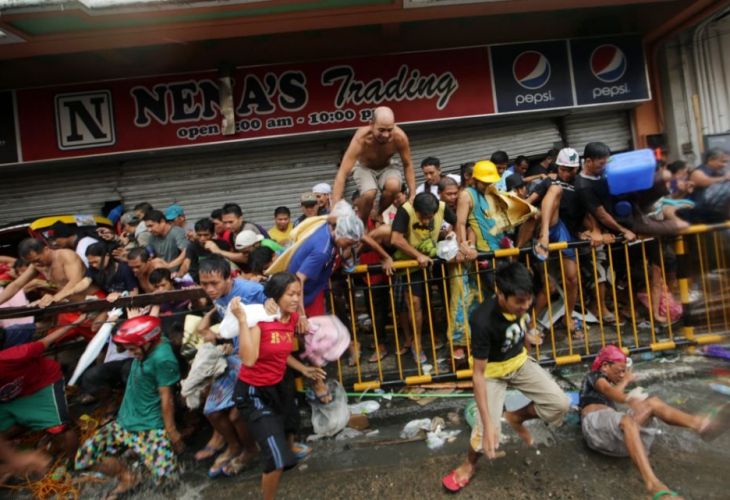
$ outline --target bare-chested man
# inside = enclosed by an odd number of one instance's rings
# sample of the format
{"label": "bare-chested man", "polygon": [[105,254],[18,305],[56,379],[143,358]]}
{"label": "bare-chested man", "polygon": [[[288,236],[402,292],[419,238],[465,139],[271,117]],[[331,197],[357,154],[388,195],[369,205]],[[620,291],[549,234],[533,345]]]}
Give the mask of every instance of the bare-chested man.
{"label": "bare-chested man", "polygon": [[[93,283],[83,290],[74,290],[84,277],[86,272],[86,267],[78,255],[73,250],[65,249],[52,249],[46,246],[40,239],[32,238],[27,238],[18,245],[18,254],[30,266],[16,280],[8,285],[0,295],[0,305],[12,298],[16,293],[40,274],[44,275],[51,284],[55,285],[58,290],[54,295],[47,294],[35,305],[42,307],[63,301],[78,302],[83,301],[87,295],[95,295],[100,298],[104,298],[104,293]],[[87,325],[82,324],[68,332],[64,338],[81,335],[88,339],[92,338],[95,332]],[[76,321],[81,313],[76,312],[60,313],[56,322],[61,325],[67,325]]]}
{"label": "bare-chested man", "polygon": [[372,209],[378,190],[382,192],[376,215],[379,217],[393,202],[400,191],[402,180],[400,169],[394,164],[392,158],[395,153],[399,154],[402,163],[407,185],[412,199],[416,194],[415,176],[408,139],[403,130],[396,126],[393,111],[387,107],[377,107],[373,113],[373,118],[370,125],[358,128],[345,154],[335,179],[332,199],[334,206],[342,197],[347,177],[352,173],[361,196],[356,203],[358,208],[360,218],[366,223]]}
{"label": "bare-chested man", "polygon": [[128,253],[127,262],[133,273],[137,279],[141,289],[145,293],[152,293],[154,290],[154,286],[150,283],[149,278],[153,270],[160,266],[151,257],[146,248],[134,248]]}

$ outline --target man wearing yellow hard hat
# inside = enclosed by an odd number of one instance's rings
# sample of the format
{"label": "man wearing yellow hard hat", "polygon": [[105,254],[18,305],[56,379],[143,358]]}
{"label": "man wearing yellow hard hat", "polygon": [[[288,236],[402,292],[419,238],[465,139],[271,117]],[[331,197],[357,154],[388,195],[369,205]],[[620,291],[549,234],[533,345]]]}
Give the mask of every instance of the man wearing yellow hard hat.
{"label": "man wearing yellow hard hat", "polygon": [[[456,231],[458,241],[467,260],[472,260],[476,258],[478,252],[485,252],[499,248],[499,242],[503,235],[495,230],[496,223],[491,214],[497,209],[495,200],[486,192],[491,185],[500,181],[500,177],[496,165],[490,161],[480,161],[475,165],[472,177],[475,185],[464,190],[459,195],[457,206],[457,222]],[[470,242],[467,236],[467,227],[472,230],[476,238],[474,243]]]}

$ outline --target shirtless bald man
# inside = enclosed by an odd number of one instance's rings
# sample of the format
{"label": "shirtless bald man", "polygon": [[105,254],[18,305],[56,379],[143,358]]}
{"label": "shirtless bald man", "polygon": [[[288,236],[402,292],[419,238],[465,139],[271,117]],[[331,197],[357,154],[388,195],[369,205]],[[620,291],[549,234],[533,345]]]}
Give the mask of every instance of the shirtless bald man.
{"label": "shirtless bald man", "polygon": [[379,107],[374,110],[371,125],[358,128],[344,156],[334,182],[333,195],[333,205],[342,198],[347,177],[352,173],[361,196],[356,203],[361,218],[366,225],[379,189],[382,193],[376,214],[377,218],[391,205],[400,191],[402,180],[401,172],[392,158],[395,153],[399,153],[411,199],[416,195],[415,173],[412,162],[408,138],[403,130],[396,125],[393,111],[387,107]]}

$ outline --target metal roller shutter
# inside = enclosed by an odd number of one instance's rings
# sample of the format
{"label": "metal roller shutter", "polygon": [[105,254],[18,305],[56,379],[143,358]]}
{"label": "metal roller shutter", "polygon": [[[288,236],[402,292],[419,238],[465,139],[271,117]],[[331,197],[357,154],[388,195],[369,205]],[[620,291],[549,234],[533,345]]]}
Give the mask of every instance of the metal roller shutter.
{"label": "metal roller shutter", "polygon": [[128,165],[124,169],[120,178],[118,190],[129,207],[141,201],[149,201],[153,206],[163,208],[173,203],[183,206],[188,219],[193,221],[210,215],[213,210],[228,202],[238,203],[242,207],[245,219],[257,222],[267,228],[273,225],[273,210],[279,206],[288,206],[296,217],[300,214],[299,196],[320,182],[332,182],[338,167],[343,146],[341,140],[329,143],[315,142],[307,144],[289,145],[277,148],[268,147],[242,152],[209,155],[205,158],[189,158],[153,159]]}
{"label": "metal roller shutter", "polygon": [[51,215],[70,214],[99,214],[104,201],[119,199],[119,195],[116,191],[118,172],[118,167],[100,168],[95,166],[79,167],[64,166],[63,168],[53,167],[40,171],[5,174],[0,185],[0,224],[4,224]]}
{"label": "metal roller shutter", "polygon": [[597,114],[575,114],[564,118],[563,122],[566,139],[569,147],[576,149],[581,154],[587,143],[596,141],[605,142],[613,152],[623,151],[632,149],[632,135],[627,111],[614,111]]}
{"label": "metal roller shutter", "polygon": [[[184,207],[188,219],[193,221],[206,216],[227,202],[235,202],[241,205],[245,218],[269,228],[273,223],[273,210],[280,205],[288,206],[296,217],[300,213],[299,196],[321,181],[332,184],[341,158],[350,140],[348,135],[330,140],[310,140],[301,143],[259,146],[233,151],[170,155],[131,160],[107,166],[47,168],[38,173],[19,173],[7,177],[2,187],[2,200],[0,204],[0,224],[55,214],[99,214],[104,201],[121,199],[129,208],[145,200],[161,210],[174,202]],[[561,140],[555,121],[544,119],[528,122],[493,125],[464,125],[448,124],[429,130],[407,127],[418,183],[424,182],[419,163],[427,156],[436,156],[441,160],[444,173],[458,173],[460,164],[487,158],[498,149],[506,150],[512,159],[520,154],[539,155]],[[344,194],[349,197],[356,188],[350,177]]]}
{"label": "metal roller shutter", "polygon": [[434,156],[440,159],[443,173],[459,173],[460,164],[472,161],[488,160],[493,152],[503,149],[512,160],[519,155],[536,156],[543,154],[562,140],[556,122],[547,119],[497,125],[461,127],[456,127],[448,124],[437,130],[409,133],[413,161],[416,171],[417,183],[423,183],[423,177],[420,167],[421,160],[429,156]]}

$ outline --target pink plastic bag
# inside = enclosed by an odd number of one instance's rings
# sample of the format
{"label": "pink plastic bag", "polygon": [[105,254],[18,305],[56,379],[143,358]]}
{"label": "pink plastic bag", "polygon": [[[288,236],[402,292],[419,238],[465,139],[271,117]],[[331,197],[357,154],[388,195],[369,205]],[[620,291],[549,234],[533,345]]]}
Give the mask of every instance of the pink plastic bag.
{"label": "pink plastic bag", "polygon": [[[675,321],[681,318],[683,311],[683,305],[674,299],[673,294],[670,292],[665,295],[663,292],[660,298],[659,311],[660,315],[666,317],[671,321]],[[650,310],[651,306],[649,303],[647,292],[637,292],[637,297],[642,304]],[[669,316],[667,312],[667,302],[666,297],[668,296],[669,300]]]}
{"label": "pink plastic bag", "polygon": [[327,362],[333,362],[340,358],[350,344],[350,333],[343,323],[335,316],[328,315],[309,318],[310,329],[310,333],[304,337],[305,349],[302,357],[308,359],[314,364],[321,366]]}

